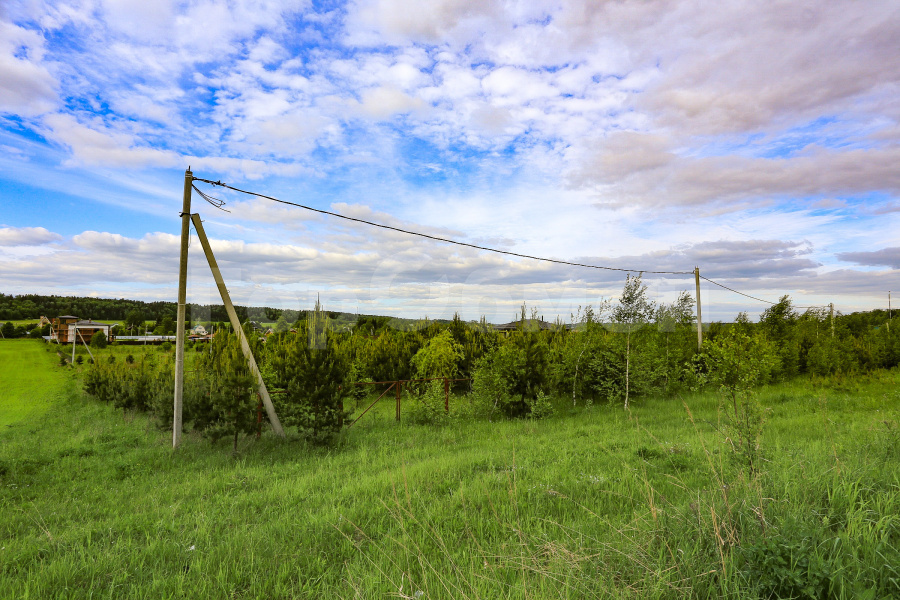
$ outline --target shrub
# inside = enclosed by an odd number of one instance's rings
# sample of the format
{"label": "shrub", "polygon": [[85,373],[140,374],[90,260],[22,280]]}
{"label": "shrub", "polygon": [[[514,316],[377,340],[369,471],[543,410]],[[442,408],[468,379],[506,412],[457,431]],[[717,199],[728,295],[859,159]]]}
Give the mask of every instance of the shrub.
{"label": "shrub", "polygon": [[541,389],[534,399],[529,400],[528,402],[530,410],[529,416],[534,419],[542,419],[552,416],[555,412],[554,406]]}
{"label": "shrub", "polygon": [[173,346],[171,342],[167,341],[163,342],[159,347],[160,352],[168,352],[172,350]]}
{"label": "shrub", "polygon": [[458,374],[458,366],[463,357],[463,351],[461,346],[455,342],[450,331],[444,330],[434,337],[412,357],[411,364],[416,369],[417,377],[422,378],[442,377],[453,378]]}
{"label": "shrub", "polygon": [[98,331],[91,336],[90,346],[94,348],[103,349],[107,347],[108,343],[107,337],[103,331]]}
{"label": "shrub", "polygon": [[417,424],[438,425],[443,425],[449,422],[450,416],[446,409],[444,385],[442,380],[429,381],[423,394],[416,396],[412,394],[411,400],[407,414],[410,421]]}
{"label": "shrub", "polygon": [[793,525],[788,527],[779,534],[756,540],[740,548],[739,559],[743,564],[742,573],[751,584],[755,586],[763,598],[801,598],[813,600],[826,597],[829,587],[829,579],[834,568],[828,556],[824,556],[819,547],[827,540],[820,539],[815,530],[803,531],[802,526]]}
{"label": "shrub", "polygon": [[740,462],[749,469],[751,475],[759,471],[760,465],[760,440],[765,414],[753,387],[767,381],[778,363],[778,356],[772,343],[758,336],[748,336],[735,328],[706,345],[707,363],[709,367],[708,379],[718,385],[721,393],[720,410],[723,415],[723,425],[722,432]]}
{"label": "shrub", "polygon": [[474,415],[480,417],[491,418],[495,413],[503,412],[503,408],[509,404],[510,400],[508,384],[500,367],[499,348],[494,348],[476,362],[473,374],[473,384],[470,396],[472,408]]}

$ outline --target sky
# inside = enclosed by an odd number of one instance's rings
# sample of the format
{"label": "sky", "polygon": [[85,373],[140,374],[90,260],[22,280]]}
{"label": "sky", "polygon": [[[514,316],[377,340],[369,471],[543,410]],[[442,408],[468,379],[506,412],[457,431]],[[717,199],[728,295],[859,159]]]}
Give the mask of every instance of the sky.
{"label": "sky", "polygon": [[[900,3],[846,0],[732,1],[614,0],[369,0],[341,1],[7,0],[0,2],[0,291],[176,301],[184,173],[324,210],[504,251],[641,272],[651,300],[663,304],[694,288],[694,275],[653,274],[649,271],[692,271],[756,300],[702,280],[703,320],[730,320],[742,310],[754,317],[786,293],[799,307],[832,304],[842,313],[888,307],[888,293],[900,287]],[[306,310],[319,298],[328,310],[412,317],[513,320],[523,302],[547,320],[569,320],[578,307],[619,297],[627,273],[533,261],[432,241],[347,221],[197,182],[198,188],[226,202],[224,213],[193,192],[192,211],[200,214],[233,299],[239,304]],[[191,235],[188,301],[203,304],[220,302],[197,238]]]}

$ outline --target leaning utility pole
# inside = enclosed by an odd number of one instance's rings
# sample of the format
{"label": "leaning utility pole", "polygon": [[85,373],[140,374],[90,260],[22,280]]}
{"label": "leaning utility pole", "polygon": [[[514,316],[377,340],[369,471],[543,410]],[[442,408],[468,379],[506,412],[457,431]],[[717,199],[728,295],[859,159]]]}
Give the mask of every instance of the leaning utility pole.
{"label": "leaning utility pole", "polygon": [[695,274],[696,294],[697,331],[698,335],[698,353],[702,347],[702,325],[701,310],[700,287],[700,276],[699,267],[695,267],[694,274]]}
{"label": "leaning utility pole", "polygon": [[281,437],[285,437],[285,433],[276,413],[275,409],[268,391],[251,350],[247,337],[242,328],[214,256],[200,218],[199,214],[193,214],[191,219],[207,259],[226,311],[235,333],[239,339],[242,351],[248,363],[249,369],[257,380],[259,395],[264,405],[274,432]]}
{"label": "leaning utility pole", "polygon": [[183,383],[184,375],[184,356],[187,276],[188,255],[190,228],[190,211],[193,175],[189,167],[185,172],[183,199],[181,238],[177,314],[175,366],[175,379],[173,425],[173,449],[180,445],[182,433]]}

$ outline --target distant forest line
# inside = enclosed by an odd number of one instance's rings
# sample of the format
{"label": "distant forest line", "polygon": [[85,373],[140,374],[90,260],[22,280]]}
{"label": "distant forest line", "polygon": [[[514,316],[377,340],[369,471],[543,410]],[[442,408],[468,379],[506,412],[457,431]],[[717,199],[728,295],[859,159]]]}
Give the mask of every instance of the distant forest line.
{"label": "distant forest line", "polygon": [[[137,309],[146,321],[160,322],[166,317],[176,318],[177,303],[164,301],[146,302],[140,300],[31,294],[11,295],[0,293],[0,322],[13,321],[38,318],[43,315],[51,319],[61,315],[70,315],[97,320],[125,320],[129,312]],[[308,311],[262,307],[236,306],[235,310],[241,322],[252,320],[262,322],[275,322],[283,315],[289,324],[305,318]],[[880,309],[861,311],[845,315],[836,310],[835,314],[856,336],[869,327],[881,325],[890,318],[887,310]],[[189,303],[187,307],[188,317],[194,321],[223,322],[227,324],[229,320],[223,305],[204,305]],[[377,329],[395,319],[376,315],[357,315],[357,317],[369,317],[379,320]],[[328,315],[334,319],[339,318],[337,313]],[[439,322],[448,322],[444,319],[433,319]],[[404,322],[410,319],[396,319]]]}
{"label": "distant forest line", "polygon": [[[145,302],[140,300],[31,294],[9,295],[0,293],[0,321],[12,321],[30,319],[38,319],[41,315],[51,319],[61,315],[70,315],[97,320],[117,320],[124,321],[130,312],[136,310],[140,312],[146,321],[161,321],[168,316],[174,318],[177,312],[177,303],[164,301]],[[236,305],[235,310],[241,322],[248,320],[275,322],[284,314],[287,321],[292,322],[305,317],[306,311],[283,309],[268,307],[249,307]],[[204,305],[188,303],[188,315],[195,320],[218,322],[228,322],[228,317],[223,305]]]}

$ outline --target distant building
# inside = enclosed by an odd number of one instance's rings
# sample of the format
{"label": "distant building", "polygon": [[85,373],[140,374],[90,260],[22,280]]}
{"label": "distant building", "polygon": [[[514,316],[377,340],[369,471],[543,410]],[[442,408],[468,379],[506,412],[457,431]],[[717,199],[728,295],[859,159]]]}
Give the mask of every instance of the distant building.
{"label": "distant building", "polygon": [[103,332],[109,340],[110,336],[111,325],[90,320],[79,320],[78,316],[64,315],[51,320],[51,333],[50,340],[62,343],[69,343],[75,341],[83,341],[89,344],[93,335],[99,331]]}
{"label": "distant building", "polygon": [[201,336],[205,336],[209,335],[204,326],[199,324],[192,329],[191,330],[191,335]]}
{"label": "distant building", "polygon": [[61,343],[67,343],[71,341],[69,337],[69,325],[75,324],[79,320],[77,316],[67,315],[62,315],[51,320],[51,340]]}

